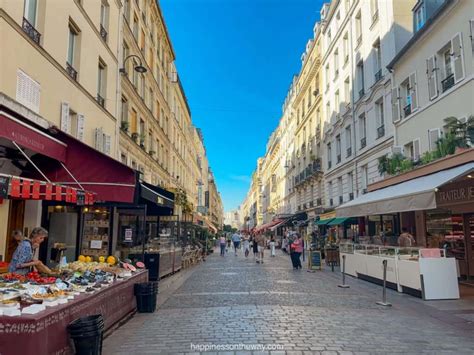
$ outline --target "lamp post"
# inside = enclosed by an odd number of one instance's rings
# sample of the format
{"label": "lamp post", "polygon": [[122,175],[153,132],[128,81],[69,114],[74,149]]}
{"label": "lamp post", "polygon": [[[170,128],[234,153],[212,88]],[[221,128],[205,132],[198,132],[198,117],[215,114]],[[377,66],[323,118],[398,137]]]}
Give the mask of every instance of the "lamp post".
{"label": "lamp post", "polygon": [[133,55],[133,54],[126,57],[123,62],[123,67],[119,69],[119,72],[123,74],[126,74],[125,62],[126,63],[128,59],[135,58],[137,58],[137,60],[139,64],[134,66],[134,70],[139,73],[143,73],[147,72],[147,69],[143,66],[141,58],[137,55]]}

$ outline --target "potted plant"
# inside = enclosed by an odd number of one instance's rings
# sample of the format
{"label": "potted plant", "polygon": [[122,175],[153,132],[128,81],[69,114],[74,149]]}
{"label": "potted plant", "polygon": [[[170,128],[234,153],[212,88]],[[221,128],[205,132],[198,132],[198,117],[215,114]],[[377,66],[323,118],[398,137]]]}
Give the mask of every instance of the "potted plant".
{"label": "potted plant", "polygon": [[134,132],[134,134],[133,132],[131,136],[132,140],[133,140],[137,143],[139,135],[137,134],[139,133]]}
{"label": "potted plant", "polygon": [[122,121],[121,124],[121,130],[125,132],[128,132],[129,126],[129,122],[127,121]]}

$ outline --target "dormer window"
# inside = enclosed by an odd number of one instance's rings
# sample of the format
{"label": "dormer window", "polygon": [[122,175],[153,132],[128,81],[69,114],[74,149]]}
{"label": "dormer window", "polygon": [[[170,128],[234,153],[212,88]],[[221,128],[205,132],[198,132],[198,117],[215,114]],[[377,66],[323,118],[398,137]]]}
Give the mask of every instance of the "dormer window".
{"label": "dormer window", "polygon": [[425,10],[424,2],[422,0],[415,8],[413,11],[414,13],[414,28],[415,32],[418,32],[424,25],[426,21]]}

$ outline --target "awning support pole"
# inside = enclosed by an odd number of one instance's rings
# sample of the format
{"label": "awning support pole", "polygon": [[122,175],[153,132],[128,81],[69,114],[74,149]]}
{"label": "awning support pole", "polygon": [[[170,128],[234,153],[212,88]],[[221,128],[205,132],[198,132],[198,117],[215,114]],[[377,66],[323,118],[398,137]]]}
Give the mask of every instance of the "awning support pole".
{"label": "awning support pole", "polygon": [[73,175],[62,162],[60,162],[62,166],[64,169],[76,183],[82,190],[86,190],[83,187]]}
{"label": "awning support pole", "polygon": [[49,183],[51,182],[46,176],[38,167],[27,155],[15,141],[12,141],[12,142],[15,146],[22,154],[28,161],[31,165],[32,164],[35,169],[42,175],[45,180]]}

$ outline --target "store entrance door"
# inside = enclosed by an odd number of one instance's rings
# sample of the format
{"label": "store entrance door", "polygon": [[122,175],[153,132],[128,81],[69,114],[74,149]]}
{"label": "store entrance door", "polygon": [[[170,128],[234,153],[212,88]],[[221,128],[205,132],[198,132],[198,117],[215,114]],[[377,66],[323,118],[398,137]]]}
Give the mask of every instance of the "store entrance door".
{"label": "store entrance door", "polygon": [[474,239],[473,241],[474,233],[474,214],[463,214],[463,229],[465,250],[466,270],[466,275],[465,275],[467,279],[474,279]]}
{"label": "store entrance door", "polygon": [[23,232],[25,205],[25,200],[10,200],[10,207],[8,224],[7,233],[7,243],[5,261],[10,262],[13,254],[17,246],[17,244],[11,237],[13,231],[17,229],[21,230]]}

